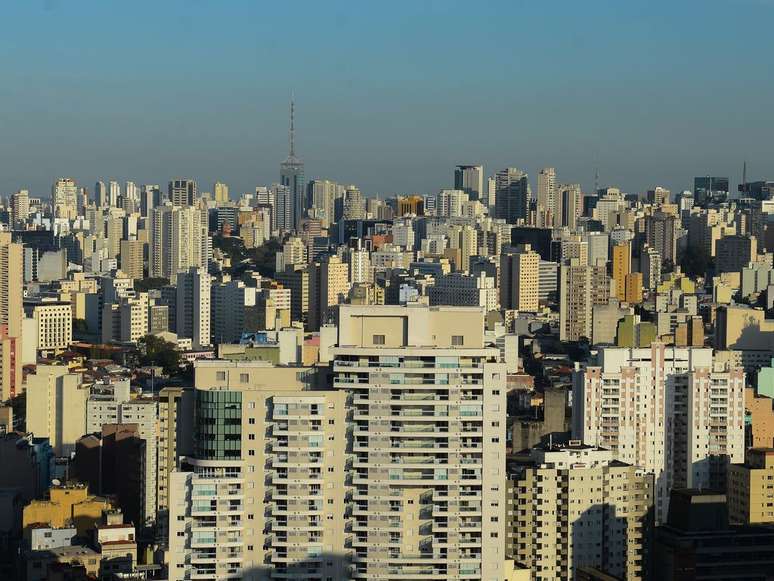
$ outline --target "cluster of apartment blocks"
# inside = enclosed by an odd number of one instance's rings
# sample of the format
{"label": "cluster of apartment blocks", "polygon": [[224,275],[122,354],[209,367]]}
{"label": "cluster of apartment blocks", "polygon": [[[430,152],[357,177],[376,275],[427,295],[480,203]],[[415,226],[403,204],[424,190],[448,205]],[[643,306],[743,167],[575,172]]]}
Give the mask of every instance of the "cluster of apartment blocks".
{"label": "cluster of apartment blocks", "polygon": [[727,488],[733,517],[749,524],[761,505],[761,470],[772,471],[772,461],[729,467],[744,462],[744,375],[733,359],[707,348],[677,348],[655,343],[648,349],[600,347],[596,359],[576,370],[572,398],[575,441],[563,446],[544,446],[506,459],[506,376],[514,368],[507,361],[508,341],[494,342],[485,334],[482,309],[413,306],[340,306],[338,326],[321,328],[318,366],[273,366],[262,361],[197,361],[193,389],[167,388],[157,398],[128,398],[126,383],[89,384],[63,366],[41,366],[27,379],[28,431],[47,435],[57,456],[85,450],[92,440],[82,434],[102,431],[102,438],[110,437],[110,425],[135,424],[136,438],[145,442],[137,488],[136,523],[156,519],[166,540],[170,579],[270,578],[441,578],[500,579],[515,561],[529,568],[508,571],[538,579],[571,578],[581,564],[591,564],[623,579],[645,578],[652,525],[667,523],[670,491],[677,488]]}
{"label": "cluster of apartment blocks", "polygon": [[302,569],[307,578],[427,578],[502,579],[505,556],[505,368],[498,349],[484,345],[482,315],[478,309],[442,309],[387,307],[376,309],[352,307],[341,309],[336,346],[331,350],[332,385],[314,369],[272,367],[255,363],[200,362],[196,365],[197,431],[196,450],[170,478],[170,579],[299,576]]}

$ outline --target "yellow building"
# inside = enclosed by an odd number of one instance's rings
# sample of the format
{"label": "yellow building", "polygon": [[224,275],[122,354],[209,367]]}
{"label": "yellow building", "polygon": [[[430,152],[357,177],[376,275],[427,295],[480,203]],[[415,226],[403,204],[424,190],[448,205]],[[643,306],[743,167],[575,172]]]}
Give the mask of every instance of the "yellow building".
{"label": "yellow building", "polygon": [[625,292],[624,301],[630,304],[638,304],[643,302],[643,277],[641,272],[635,272],[634,273],[630,273],[625,276]]}
{"label": "yellow building", "polygon": [[774,523],[774,448],[753,448],[747,451],[746,463],[730,465],[728,475],[728,489],[727,493],[729,517],[730,523],[747,525],[770,524]]}
{"label": "yellow building", "polygon": [[626,276],[631,273],[631,246],[629,242],[626,242],[617,244],[612,247],[612,277],[614,280],[616,296],[623,301],[626,294]]}
{"label": "yellow building", "polygon": [[33,524],[47,524],[55,528],[62,528],[69,522],[73,523],[79,535],[83,535],[94,527],[101,520],[103,511],[113,508],[111,503],[107,498],[90,495],[87,485],[78,483],[70,483],[65,485],[53,486],[49,491],[49,500],[34,500],[23,509],[23,526],[25,530]]}
{"label": "yellow building", "polygon": [[745,388],[745,409],[751,418],[751,439],[750,446],[757,448],[768,448],[774,446],[774,400],[764,395],[757,394],[754,388]]}

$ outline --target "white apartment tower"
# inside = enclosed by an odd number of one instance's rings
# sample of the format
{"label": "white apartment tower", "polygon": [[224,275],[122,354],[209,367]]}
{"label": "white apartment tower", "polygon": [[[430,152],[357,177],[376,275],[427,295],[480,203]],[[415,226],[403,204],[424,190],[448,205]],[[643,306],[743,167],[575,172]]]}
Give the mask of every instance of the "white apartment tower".
{"label": "white apartment tower", "polygon": [[149,272],[151,277],[162,277],[174,282],[178,272],[186,270],[192,267],[206,267],[207,256],[202,253],[202,225],[201,221],[202,213],[200,209],[195,207],[180,207],[169,205],[165,205],[153,209],[151,216],[150,239],[150,259]]}
{"label": "white apartment tower", "polygon": [[199,348],[211,345],[211,276],[202,268],[192,268],[187,271],[179,273],[177,277],[176,320],[177,336],[191,339],[194,348]]}
{"label": "white apartment tower", "polygon": [[557,224],[558,208],[556,173],[554,167],[548,167],[540,170],[537,177],[537,193],[538,225],[550,227]]}
{"label": "white apartment tower", "polygon": [[576,372],[573,379],[573,436],[587,443],[612,450],[617,460],[643,468],[655,476],[655,513],[657,522],[666,522],[669,492],[673,488],[702,488],[725,489],[727,464],[744,462],[744,370],[715,362],[711,348],[678,348],[655,343],[649,348],[600,348],[596,363]]}

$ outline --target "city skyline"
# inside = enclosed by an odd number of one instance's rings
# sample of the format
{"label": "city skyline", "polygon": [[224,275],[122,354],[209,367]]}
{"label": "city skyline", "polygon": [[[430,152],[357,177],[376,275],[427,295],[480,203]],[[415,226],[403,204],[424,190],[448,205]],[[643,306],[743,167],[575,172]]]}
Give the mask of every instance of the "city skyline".
{"label": "city skyline", "polygon": [[[28,188],[33,196],[46,195],[57,176],[72,176],[89,188],[98,178],[161,184],[178,175],[192,177],[208,189],[216,180],[227,182],[234,194],[279,181],[278,165],[287,154],[287,105],[293,91],[297,102],[298,154],[305,161],[307,177],[357,184],[366,196],[434,192],[452,186],[455,164],[483,164],[488,176],[508,166],[526,170],[534,186],[539,168],[556,166],[558,179],[592,189],[596,170],[600,182],[635,194],[660,184],[674,191],[690,189],[693,176],[722,175],[740,182],[745,159],[750,179],[769,179],[774,172],[766,147],[774,121],[765,111],[773,80],[766,74],[765,25],[774,11],[769,2],[723,0],[700,3],[649,3],[647,9],[604,2],[591,6],[562,5],[568,17],[554,21],[540,7],[490,3],[474,13],[454,3],[399,4],[397,10],[341,3],[328,10],[307,3],[296,6],[309,18],[299,19],[299,43],[289,43],[269,26],[254,33],[249,23],[289,18],[287,8],[236,3],[216,12],[203,5],[170,3],[147,10],[140,6],[108,8],[87,1],[74,6],[51,2],[5,8],[17,25],[0,40],[6,81],[0,98],[14,115],[2,119],[0,194]],[[328,27],[340,41],[314,42],[317,27]],[[537,22],[505,37],[507,21]],[[707,30],[742,30],[746,34],[714,36],[707,42]],[[130,32],[126,41],[116,42],[115,22]],[[462,41],[450,42],[446,30],[459,31]]]}

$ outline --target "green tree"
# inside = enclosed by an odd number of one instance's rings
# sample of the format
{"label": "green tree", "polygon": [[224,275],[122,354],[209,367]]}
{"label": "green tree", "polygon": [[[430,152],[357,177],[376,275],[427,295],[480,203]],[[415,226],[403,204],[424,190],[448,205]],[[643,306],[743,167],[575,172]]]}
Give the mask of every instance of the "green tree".
{"label": "green tree", "polygon": [[140,343],[140,348],[142,355],[140,359],[140,364],[148,366],[161,366],[167,375],[173,375],[180,372],[181,357],[176,345],[161,338],[153,335],[146,335]]}

